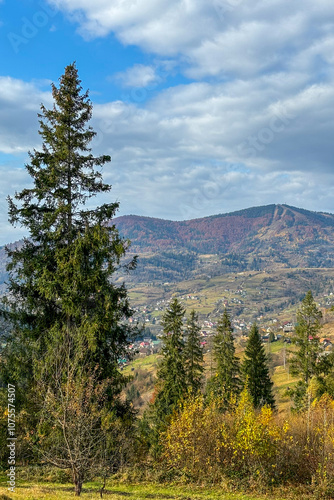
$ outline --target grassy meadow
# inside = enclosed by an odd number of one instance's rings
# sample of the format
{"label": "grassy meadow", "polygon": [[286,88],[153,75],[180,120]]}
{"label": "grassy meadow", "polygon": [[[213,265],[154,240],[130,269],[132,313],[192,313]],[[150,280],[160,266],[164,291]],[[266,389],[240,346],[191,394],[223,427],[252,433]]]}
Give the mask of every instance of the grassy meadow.
{"label": "grassy meadow", "polygon": [[[274,498],[277,500],[286,500],[293,497],[289,496],[275,496],[235,493],[227,493],[223,491],[221,487],[216,486],[211,488],[207,487],[169,486],[161,486],[149,484],[134,484],[130,485],[107,483],[106,489],[103,494],[102,498],[113,500],[122,500],[126,499],[131,500],[211,500],[264,500],[270,498]],[[15,493],[8,492],[7,488],[0,485],[0,500],[18,499],[23,500],[69,500],[74,498],[73,486],[69,484],[46,483],[21,482],[18,477],[17,486]],[[93,500],[101,498],[100,492],[101,484],[94,482],[85,484],[80,498],[84,500]]]}

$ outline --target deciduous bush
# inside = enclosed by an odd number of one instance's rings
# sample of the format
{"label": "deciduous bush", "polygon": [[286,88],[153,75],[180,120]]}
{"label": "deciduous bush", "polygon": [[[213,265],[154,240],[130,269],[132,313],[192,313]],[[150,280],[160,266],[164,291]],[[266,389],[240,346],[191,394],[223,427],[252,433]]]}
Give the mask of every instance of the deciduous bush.
{"label": "deciduous bush", "polygon": [[264,407],[259,410],[254,409],[250,395],[244,390],[238,403],[230,411],[223,413],[218,401],[206,402],[202,396],[189,397],[173,415],[166,431],[160,437],[163,451],[159,465],[167,469],[170,477],[178,477],[191,482],[229,482],[236,485],[251,486],[303,485],[312,488],[322,498],[329,498],[334,488],[334,401],[327,395],[316,401],[302,414],[281,415],[276,413],[269,407]]}

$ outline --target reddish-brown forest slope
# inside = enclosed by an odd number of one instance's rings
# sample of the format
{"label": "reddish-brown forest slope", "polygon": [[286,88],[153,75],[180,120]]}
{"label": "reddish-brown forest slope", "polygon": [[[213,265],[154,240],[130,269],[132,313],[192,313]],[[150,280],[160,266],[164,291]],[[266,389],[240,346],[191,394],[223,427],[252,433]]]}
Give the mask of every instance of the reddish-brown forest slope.
{"label": "reddish-brown forest slope", "polygon": [[116,218],[115,223],[121,234],[132,241],[132,250],[138,252],[176,250],[176,251],[189,250],[198,253],[217,253],[236,252],[241,253],[250,252],[267,247],[280,248],[285,252],[306,249],[327,248],[331,252],[334,241],[334,215],[309,211],[285,205],[267,205],[269,206],[255,207],[235,212],[186,221],[172,221],[131,215]]}

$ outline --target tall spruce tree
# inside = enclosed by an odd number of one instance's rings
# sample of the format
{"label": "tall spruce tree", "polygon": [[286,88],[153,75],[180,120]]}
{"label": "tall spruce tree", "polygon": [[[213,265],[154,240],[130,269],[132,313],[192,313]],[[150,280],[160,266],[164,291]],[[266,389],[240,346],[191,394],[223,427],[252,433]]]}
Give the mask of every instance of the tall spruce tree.
{"label": "tall spruce tree", "polygon": [[265,405],[275,408],[275,401],[272,390],[273,384],[270,378],[266,355],[261,339],[257,325],[254,323],[251,329],[245,351],[244,359],[242,365],[242,369],[244,380],[247,385],[250,394],[255,408],[259,408]]}
{"label": "tall spruce tree", "polygon": [[219,398],[225,407],[228,406],[232,399],[238,395],[241,389],[240,372],[240,364],[238,359],[235,355],[235,348],[233,336],[233,330],[230,318],[226,310],[225,310],[222,317],[218,321],[216,334],[213,343],[214,358],[216,365],[216,374],[209,380],[207,389],[210,397]]}
{"label": "tall spruce tree", "polygon": [[[325,392],[331,393],[331,382],[334,359],[333,352],[328,356],[320,356],[321,348],[319,334],[322,326],[321,324],[322,314],[315,302],[311,291],[309,290],[306,294],[297,313],[297,323],[292,340],[295,347],[291,352],[290,370],[293,375],[302,377],[295,387],[288,389],[287,394],[293,399],[294,405],[294,410],[300,411],[305,409],[310,402],[311,392],[313,397],[319,397]],[[310,391],[309,387],[313,380],[313,387],[317,387],[316,391]]]}
{"label": "tall spruce tree", "polygon": [[[38,394],[40,403],[51,393],[56,401],[66,381],[67,366],[72,366],[72,376],[86,374],[85,379],[96,378],[96,382],[106,381],[104,402],[110,410],[122,412],[124,408],[118,396],[127,379],[118,371],[118,358],[125,353],[131,332],[126,320],[132,315],[125,286],[113,284],[112,278],[127,250],[128,242],[123,240],[110,222],[118,208],[118,203],[109,203],[93,209],[84,207],[91,197],[110,190],[111,186],[104,183],[98,169],[111,159],[108,155],[94,157],[89,146],[95,134],[88,124],[92,113],[92,106],[87,92],[83,92],[75,64],[70,64],[60,79],[59,87],[52,85],[53,109],[41,108],[39,132],[43,141],[41,150],[30,152],[30,162],[26,167],[34,185],[15,195],[15,201],[9,197],[9,220],[26,228],[29,234],[22,246],[7,250],[10,261],[8,268],[9,273],[8,296],[3,305],[2,314],[12,327],[2,347],[0,365],[2,382],[16,384],[19,408],[27,405],[27,399],[35,400]],[[72,477],[78,475],[76,487],[80,495],[83,476],[75,470]],[[132,260],[126,267],[130,269],[136,265]],[[38,418],[38,404],[34,409]]]}
{"label": "tall spruce tree", "polygon": [[198,316],[193,309],[187,322],[187,337],[184,349],[184,363],[186,375],[186,380],[187,386],[193,393],[197,393],[201,388],[203,381],[204,364],[203,354],[203,350],[200,343],[200,327],[198,323]]}
{"label": "tall spruce tree", "polygon": [[162,321],[164,335],[163,336],[162,359],[157,372],[156,396],[154,402],[154,410],[156,422],[158,428],[165,423],[167,419],[177,407],[187,390],[185,365],[184,362],[183,320],[185,315],[185,310],[177,299],[173,299],[163,316]]}
{"label": "tall spruce tree", "polygon": [[323,363],[319,363],[319,356],[321,349],[319,335],[321,325],[322,313],[317,307],[311,291],[308,291],[302,301],[301,306],[297,313],[297,324],[295,330],[295,334],[293,337],[293,342],[298,348],[292,352],[291,366],[291,372],[296,375],[301,375],[306,386],[312,377],[318,374],[323,367]]}

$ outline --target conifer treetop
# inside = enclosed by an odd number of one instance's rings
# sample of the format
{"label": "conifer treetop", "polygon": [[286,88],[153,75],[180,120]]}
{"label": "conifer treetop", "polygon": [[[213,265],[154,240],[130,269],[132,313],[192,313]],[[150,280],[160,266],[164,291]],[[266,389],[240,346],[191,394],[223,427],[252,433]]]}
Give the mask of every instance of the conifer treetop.
{"label": "conifer treetop", "polygon": [[24,189],[15,195],[15,199],[21,204],[19,208],[9,196],[9,220],[14,225],[19,223],[29,229],[31,239],[39,241],[40,237],[56,232],[64,234],[69,238],[71,232],[81,226],[82,221],[102,220],[113,216],[118,207],[118,203],[104,205],[98,209],[84,211],[83,207],[89,198],[103,192],[108,192],[112,187],[102,181],[102,175],[98,168],[110,161],[110,155],[93,156],[89,144],[96,134],[88,124],[92,114],[92,104],[88,97],[88,91],[83,92],[75,63],[66,67],[64,75],[60,78],[59,87],[52,83],[52,93],[54,100],[53,108],[49,110],[42,104],[39,116],[40,129],[39,133],[43,140],[41,150],[29,151],[30,163],[25,166],[34,183],[33,187]]}

